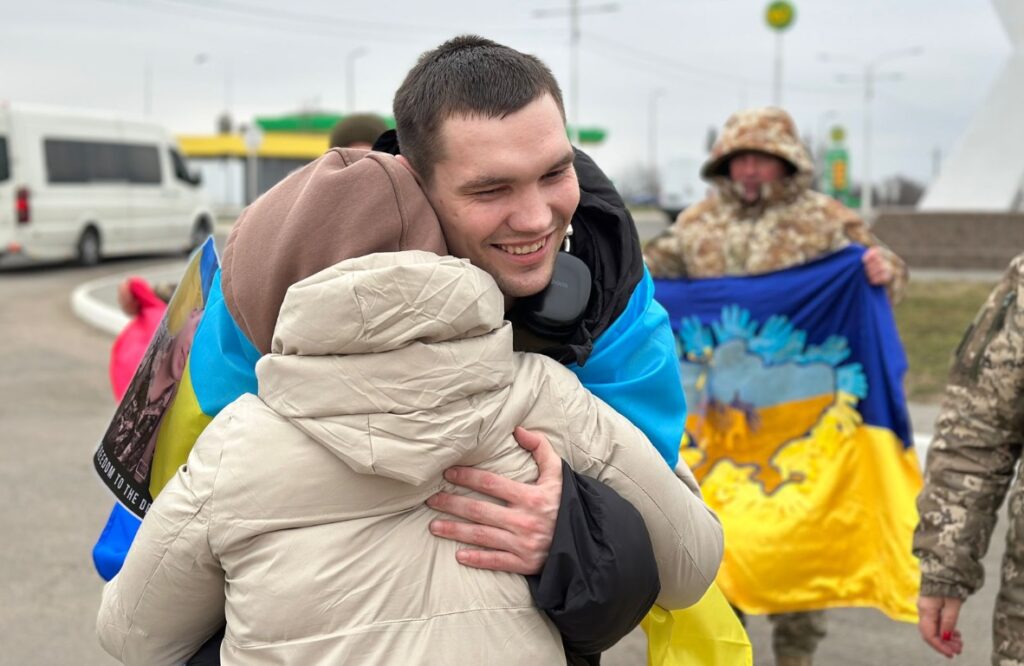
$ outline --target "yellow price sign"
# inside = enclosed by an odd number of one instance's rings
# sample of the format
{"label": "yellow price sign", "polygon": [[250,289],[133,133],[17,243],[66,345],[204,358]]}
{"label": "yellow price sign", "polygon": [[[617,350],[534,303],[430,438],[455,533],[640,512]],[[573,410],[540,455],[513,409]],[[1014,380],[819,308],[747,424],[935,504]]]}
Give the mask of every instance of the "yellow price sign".
{"label": "yellow price sign", "polygon": [[765,16],[767,24],[772,28],[778,31],[784,30],[791,26],[795,19],[796,11],[794,5],[786,0],[776,0],[768,5]]}
{"label": "yellow price sign", "polygon": [[832,163],[832,186],[835,191],[845,191],[848,185],[847,176],[847,165],[845,161],[838,160]]}

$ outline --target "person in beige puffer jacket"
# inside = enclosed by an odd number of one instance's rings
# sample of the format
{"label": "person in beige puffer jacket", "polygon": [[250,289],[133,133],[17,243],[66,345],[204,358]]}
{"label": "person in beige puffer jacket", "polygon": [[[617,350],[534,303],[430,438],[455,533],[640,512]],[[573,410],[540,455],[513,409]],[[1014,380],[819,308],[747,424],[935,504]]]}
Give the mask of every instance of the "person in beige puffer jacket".
{"label": "person in beige puffer jacket", "polygon": [[[466,261],[423,251],[375,253],[337,263],[291,285],[282,299],[269,353],[257,365],[259,395],[246,395],[225,409],[204,431],[187,462],[159,495],[144,522],[120,574],[105,588],[97,626],[104,649],[126,664],[180,664],[227,620],[221,663],[554,664],[566,661],[559,633],[532,601],[525,577],[461,566],[455,556],[460,544],[432,537],[426,525],[440,515],[424,503],[439,490],[465,495],[465,490],[446,481],[443,472],[453,465],[473,465],[525,483],[537,478],[537,464],[517,442],[544,435],[571,468],[605,482],[637,508],[650,534],[662,588],[656,603],[670,609],[695,604],[713,580],[722,556],[722,528],[702,501],[691,473],[683,465],[673,473],[639,430],[583,388],[571,371],[545,356],[512,352],[512,327],[504,318],[504,298],[491,276]],[[394,214],[402,218],[403,231],[436,223],[417,202],[398,201]],[[373,154],[373,161],[402,181],[391,157]],[[407,177],[394,192],[416,197]],[[230,265],[225,257],[225,294]],[[251,302],[235,292],[236,303]]]}

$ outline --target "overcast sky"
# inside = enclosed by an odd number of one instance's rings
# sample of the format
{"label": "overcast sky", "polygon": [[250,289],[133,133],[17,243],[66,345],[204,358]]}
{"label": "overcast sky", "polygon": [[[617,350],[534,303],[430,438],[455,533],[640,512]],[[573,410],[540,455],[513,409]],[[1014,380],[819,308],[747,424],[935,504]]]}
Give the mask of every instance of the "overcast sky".
{"label": "overcast sky", "polygon": [[[389,114],[393,92],[419,53],[460,32],[475,32],[542,57],[569,93],[569,23],[566,17],[534,18],[534,10],[568,7],[568,0],[523,0],[515,3],[484,0],[350,2],[345,0],[35,0],[0,0],[0,99],[111,110],[112,114],[142,116],[145,107],[146,71],[150,71],[152,117],[177,133],[212,133],[216,116],[228,105],[238,120],[311,108],[344,111],[346,103],[345,59],[355,48],[367,49],[356,61],[356,107]],[[922,55],[894,59],[878,68],[899,78],[878,81],[873,110],[873,173],[876,178],[899,173],[924,181],[931,179],[935,150],[950,151],[1012,50],[989,0],[795,0],[798,20],[784,36],[784,105],[794,114],[803,134],[817,135],[834,122],[846,126],[854,177],[862,168],[863,63],[879,55],[920,46]],[[662,166],[703,159],[707,128],[720,125],[737,108],[771,103],[775,35],[764,25],[765,0],[617,0],[618,11],[583,16],[580,58],[580,124],[604,127],[609,132],[606,143],[590,152],[614,176],[648,160],[651,98],[656,92],[657,159]],[[582,6],[607,4],[606,0],[581,0]],[[834,62],[819,59],[823,51],[836,55]]]}

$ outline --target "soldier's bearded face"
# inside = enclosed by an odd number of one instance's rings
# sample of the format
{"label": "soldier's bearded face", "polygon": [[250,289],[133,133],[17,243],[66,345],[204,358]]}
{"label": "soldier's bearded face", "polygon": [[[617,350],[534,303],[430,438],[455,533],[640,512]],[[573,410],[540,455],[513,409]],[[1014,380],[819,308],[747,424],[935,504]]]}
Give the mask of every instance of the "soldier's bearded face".
{"label": "soldier's bearded face", "polygon": [[551,281],[555,259],[569,223],[579,201],[579,187],[573,165],[574,155],[559,108],[551,95],[544,95],[516,112],[502,118],[458,116],[445,120],[441,128],[441,158],[436,164],[426,193],[440,220],[451,255],[467,259],[491,275],[505,295],[507,303],[542,291]]}
{"label": "soldier's bearded face", "polygon": [[748,203],[754,203],[760,198],[762,185],[780,180],[788,174],[785,163],[776,157],[763,153],[749,151],[738,153],[730,159],[728,167],[730,179],[742,186],[744,200]]}

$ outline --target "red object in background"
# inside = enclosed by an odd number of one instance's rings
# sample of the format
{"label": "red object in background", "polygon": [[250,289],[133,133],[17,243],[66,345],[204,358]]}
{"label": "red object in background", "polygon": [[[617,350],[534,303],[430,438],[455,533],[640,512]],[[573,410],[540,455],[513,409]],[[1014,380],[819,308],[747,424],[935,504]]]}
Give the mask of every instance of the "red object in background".
{"label": "red object in background", "polygon": [[29,192],[28,188],[22,187],[17,189],[16,194],[16,204],[17,222],[20,224],[26,224],[30,222],[31,218],[29,200]]}
{"label": "red object in background", "polygon": [[154,292],[143,278],[133,277],[128,280],[128,290],[137,307],[137,311],[131,321],[116,338],[111,351],[109,371],[112,388],[116,399],[121,400],[129,385],[163,316],[167,306]]}

